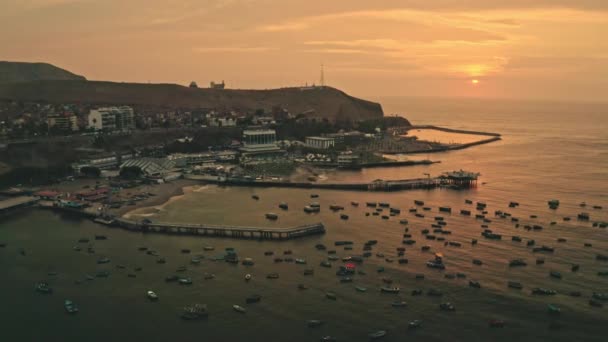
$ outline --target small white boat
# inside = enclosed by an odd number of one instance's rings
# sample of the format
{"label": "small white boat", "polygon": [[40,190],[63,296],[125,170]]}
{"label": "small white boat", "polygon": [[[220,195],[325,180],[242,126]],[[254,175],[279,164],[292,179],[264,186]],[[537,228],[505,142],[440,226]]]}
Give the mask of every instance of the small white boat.
{"label": "small white boat", "polygon": [[245,276],[245,280],[248,281],[252,279],[252,278],[251,274],[246,274]]}
{"label": "small white boat", "polygon": [[386,336],[387,332],[384,330],[378,330],[380,331],[373,332],[369,334],[369,338],[373,340],[382,338]]}
{"label": "small white boat", "polygon": [[238,305],[233,305],[233,309],[238,312],[243,313],[247,312],[245,308]]}
{"label": "small white boat", "polygon": [[158,300],[159,297],[158,296],[155,292],[150,290],[151,291],[147,291],[147,296],[150,300],[154,301]]}

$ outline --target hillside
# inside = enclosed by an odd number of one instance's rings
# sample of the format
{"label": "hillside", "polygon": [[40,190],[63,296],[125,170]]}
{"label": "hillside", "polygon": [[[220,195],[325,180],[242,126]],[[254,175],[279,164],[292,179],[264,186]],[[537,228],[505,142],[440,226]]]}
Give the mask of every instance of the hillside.
{"label": "hillside", "polygon": [[34,63],[14,62],[0,61],[0,84],[5,83],[9,83],[26,82],[46,80],[87,80],[82,76],[77,75],[65,70],[46,63]]}
{"label": "hillside", "polygon": [[294,114],[305,113],[313,117],[326,118],[332,121],[339,120],[357,121],[383,117],[383,111],[379,104],[352,97],[339,90],[330,87],[302,88],[288,88],[265,90],[247,90],[191,88],[173,84],[148,84],[87,81],[36,81],[25,83],[0,84],[0,100],[42,101],[52,103],[81,103],[105,105],[135,105],[186,109],[205,108],[248,110],[264,109],[269,112],[275,105],[285,108]]}

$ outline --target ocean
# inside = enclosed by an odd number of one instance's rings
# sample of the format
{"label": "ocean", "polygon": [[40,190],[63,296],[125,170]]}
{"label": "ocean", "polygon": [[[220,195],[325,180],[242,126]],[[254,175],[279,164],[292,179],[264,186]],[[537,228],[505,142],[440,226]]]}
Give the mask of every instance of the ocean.
{"label": "ocean", "polygon": [[[109,340],[182,341],[319,341],[321,336],[332,335],[339,341],[369,341],[369,332],[387,330],[386,341],[418,340],[423,341],[507,340],[604,341],[608,309],[588,305],[593,292],[608,293],[608,278],[597,275],[608,270],[608,262],[595,259],[597,254],[608,254],[608,231],[591,224],[608,221],[608,105],[461,99],[380,98],[386,114],[401,113],[414,124],[431,124],[450,128],[501,133],[502,141],[458,151],[401,156],[397,158],[437,160],[441,163],[422,166],[325,172],[321,181],[361,181],[414,178],[462,169],[481,173],[477,188],[462,191],[444,189],[381,193],[286,189],[197,186],[162,206],[138,210],[130,215],[161,221],[283,227],[323,221],[327,234],[282,242],[140,234],[106,228],[93,223],[34,209],[5,218],[0,224],[0,265],[4,275],[0,284],[3,341],[105,341]],[[353,276],[353,283],[341,283],[335,273],[342,261],[333,261],[331,269],[318,266],[329,254],[314,247],[321,243],[341,257],[361,254],[364,242],[377,239],[370,258],[356,268],[365,272]],[[187,323],[179,318],[182,307],[195,303],[208,304],[209,318]],[[364,205],[366,201],[388,202],[402,213],[387,220],[364,213],[374,211]],[[230,246],[241,258],[250,257],[256,262],[252,267],[211,260]],[[446,240],[427,240],[420,230],[431,229],[435,216],[443,216],[450,234],[433,234]],[[475,219],[475,205],[465,204],[466,200],[486,202],[489,222]],[[306,258],[307,265],[272,261],[290,249],[293,258]],[[425,264],[438,252],[444,255],[445,270],[430,269]],[[192,278],[192,286],[165,282],[164,277],[175,274]],[[47,281],[55,291],[50,296],[34,292],[37,281]],[[64,313],[63,300],[72,299],[81,309],[75,316]],[[306,215],[301,209],[313,200],[322,204],[320,214]],[[389,279],[402,290],[397,294],[384,294],[378,290]],[[417,217],[407,211],[415,207],[414,200],[423,200],[430,211],[417,210],[426,217]],[[499,241],[482,238],[483,224],[504,237]],[[156,258],[138,250],[142,245],[154,250],[168,261],[158,265]],[[554,253],[533,252],[527,241],[555,248]],[[330,204],[344,205],[348,221],[328,209]],[[557,291],[557,295],[545,296],[530,293],[535,286]],[[519,219],[519,228],[508,218],[494,217],[495,210],[504,211]],[[397,247],[406,247],[407,264],[398,264]],[[90,255],[78,239],[88,237],[96,253]],[[353,251],[333,244],[336,240],[353,240]],[[262,296],[260,303],[245,304],[245,298],[255,293]],[[456,308],[454,312],[441,311],[438,304],[450,301]],[[161,297],[157,303],[147,300],[145,291],[153,290]],[[107,278],[86,279],[102,269],[111,273]],[[504,320],[504,328],[489,328],[490,319]],[[528,266],[509,267],[510,259],[523,259]],[[305,322],[314,319],[325,322],[321,327],[308,328]],[[547,313],[549,303],[562,308],[559,315]],[[423,321],[419,329],[408,329],[408,322],[417,319]],[[522,290],[507,288],[507,280],[522,283]],[[443,297],[426,296],[428,289],[441,289]],[[547,200],[559,199],[559,209],[549,210]],[[263,217],[268,212],[276,212],[280,219],[270,222]],[[589,212],[590,222],[576,220],[579,212]],[[415,245],[403,245],[404,234],[411,234]],[[440,205],[452,207],[452,214],[437,212]],[[234,303],[246,307],[246,314],[233,311]],[[195,254],[204,257],[199,265],[189,263]],[[102,255],[112,260],[107,265],[95,263]],[[289,202],[289,211],[282,211],[276,206],[281,202]],[[473,211],[473,217],[459,215],[461,208]],[[394,301],[407,301],[407,307],[392,307]],[[265,279],[271,271],[280,274],[279,279]],[[324,297],[329,290],[337,295],[336,301]],[[108,240],[93,240],[95,234],[108,235]],[[411,296],[413,289],[423,289],[423,296]],[[526,230],[524,225],[541,226],[543,230]],[[469,287],[469,280],[478,281],[482,288]],[[509,201],[519,201],[520,207],[508,208]],[[550,276],[550,271],[561,273],[561,280]],[[355,285],[366,287],[366,292],[355,291]],[[314,275],[304,275],[304,269],[314,269]],[[243,280],[247,272],[254,277],[250,282]],[[204,251],[203,246],[215,246],[215,251]],[[460,243],[460,247],[445,245],[448,241]],[[215,279],[205,279],[205,273],[215,274]],[[308,290],[298,290],[298,284],[306,284]],[[83,247],[80,253],[72,249],[76,244]],[[472,264],[473,258],[483,261],[482,265]],[[580,265],[578,272],[571,271],[572,265]],[[361,202],[357,208],[350,205],[351,201]],[[265,256],[264,251],[273,251],[275,256]],[[513,235],[521,238],[522,242],[512,241]],[[181,266],[188,268],[182,273],[176,271]],[[569,295],[579,290],[580,298]],[[427,244],[431,251],[420,250]],[[180,252],[186,247],[192,254]],[[407,218],[408,225],[398,223]]]}

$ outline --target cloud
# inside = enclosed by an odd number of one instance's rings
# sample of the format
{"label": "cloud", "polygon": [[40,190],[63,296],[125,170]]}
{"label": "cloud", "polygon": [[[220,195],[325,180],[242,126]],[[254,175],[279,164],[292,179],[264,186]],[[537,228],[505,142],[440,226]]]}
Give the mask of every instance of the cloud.
{"label": "cloud", "polygon": [[247,47],[245,46],[225,46],[221,47],[197,47],[192,50],[198,53],[223,53],[227,52],[240,53],[246,53],[265,52],[278,50],[277,48],[264,46]]}

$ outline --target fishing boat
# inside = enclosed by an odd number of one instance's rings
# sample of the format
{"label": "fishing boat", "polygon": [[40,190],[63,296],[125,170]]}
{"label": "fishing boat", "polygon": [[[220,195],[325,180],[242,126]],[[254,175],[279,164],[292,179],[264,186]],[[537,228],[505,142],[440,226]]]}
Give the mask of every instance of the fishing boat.
{"label": "fishing boat", "polygon": [[332,292],[326,292],[325,294],[326,298],[333,300],[336,300],[337,298],[336,294]]}
{"label": "fishing boat", "polygon": [[278,215],[274,213],[266,213],[265,216],[267,219],[272,220],[276,220],[278,219]]}
{"label": "fishing boat", "polygon": [[64,302],[64,306],[67,313],[72,314],[74,314],[78,312],[79,310],[75,303],[70,300],[65,300]]}
{"label": "fishing boat", "polygon": [[521,283],[513,281],[508,281],[507,285],[508,285],[509,288],[517,289],[519,290],[523,289],[523,285]]}
{"label": "fishing boat", "polygon": [[373,332],[368,335],[370,339],[374,340],[382,338],[386,336],[387,335],[387,331],[383,330],[381,330]]}
{"label": "fishing boat", "polygon": [[557,292],[553,290],[542,288],[535,288],[532,290],[532,294],[539,295],[555,295]]}
{"label": "fishing boat", "polygon": [[399,293],[400,289],[399,287],[388,287],[384,286],[380,288],[380,290],[381,292],[395,294]]}
{"label": "fishing boat", "polygon": [[479,282],[478,281],[470,280],[469,282],[469,286],[475,288],[481,288],[481,286]]}
{"label": "fishing boat", "polygon": [[557,306],[554,304],[548,304],[547,308],[549,313],[555,315],[559,315],[561,313],[561,309]]}
{"label": "fishing boat", "polygon": [[53,290],[49,285],[49,284],[45,282],[41,282],[36,284],[36,291],[40,293],[46,294],[50,294],[54,291]]}
{"label": "fishing boat", "polygon": [[186,285],[191,285],[192,283],[192,279],[190,278],[181,278],[178,280],[179,284]]}
{"label": "fishing boat", "polygon": [[308,320],[307,322],[307,326],[310,328],[314,327],[318,327],[322,325],[323,325],[323,321],[319,320]]}
{"label": "fishing boat", "polygon": [[359,292],[366,292],[367,290],[367,288],[362,286],[355,286],[356,291]]}
{"label": "fishing boat", "polygon": [[252,303],[256,303],[261,301],[261,296],[256,294],[255,294],[246,298],[246,303],[250,304]]}
{"label": "fishing boat", "polygon": [[233,309],[238,312],[242,313],[246,313],[246,309],[243,307],[235,304],[234,306],[233,304]]}
{"label": "fishing boat", "polygon": [[152,301],[157,301],[159,299],[158,295],[154,292],[150,290],[148,291],[147,292],[147,297]]}
{"label": "fishing boat", "polygon": [[181,318],[185,320],[193,320],[198,319],[205,318],[208,316],[207,305],[195,304],[193,305],[184,307],[181,314]]}
{"label": "fishing boat", "polygon": [[98,265],[99,264],[105,264],[110,262],[110,259],[106,257],[103,257],[97,260]]}
{"label": "fishing boat", "polygon": [[455,311],[455,307],[452,303],[448,302],[444,303],[439,304],[440,310],[445,311]]}
{"label": "fishing boat", "polygon": [[526,266],[528,264],[522,259],[514,259],[509,262],[509,266],[512,267],[522,266]]}
{"label": "fishing boat", "polygon": [[408,323],[408,329],[415,329],[420,327],[422,323],[422,321],[420,320],[413,320]]}

